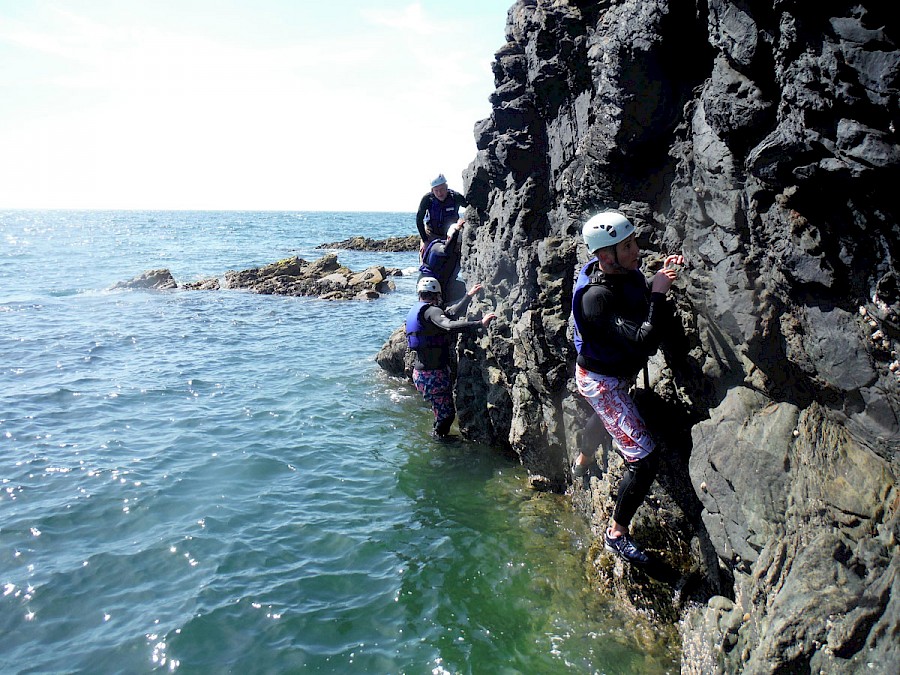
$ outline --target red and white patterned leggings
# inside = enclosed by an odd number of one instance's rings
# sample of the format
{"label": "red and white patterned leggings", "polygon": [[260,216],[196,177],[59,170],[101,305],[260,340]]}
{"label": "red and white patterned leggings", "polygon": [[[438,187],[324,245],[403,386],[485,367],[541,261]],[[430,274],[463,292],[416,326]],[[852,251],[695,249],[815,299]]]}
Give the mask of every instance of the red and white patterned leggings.
{"label": "red and white patterned leggings", "polygon": [[601,420],[626,460],[633,462],[649,455],[654,449],[654,443],[645,423],[628,391],[631,383],[629,380],[597,374],[577,365],[575,374],[576,384],[580,394],[586,398]]}

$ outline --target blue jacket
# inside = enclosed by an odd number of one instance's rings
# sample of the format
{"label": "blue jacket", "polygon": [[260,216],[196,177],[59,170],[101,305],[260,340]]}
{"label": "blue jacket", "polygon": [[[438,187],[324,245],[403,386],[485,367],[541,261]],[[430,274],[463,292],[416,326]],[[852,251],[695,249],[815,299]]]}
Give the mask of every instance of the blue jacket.
{"label": "blue jacket", "polygon": [[457,278],[460,268],[461,249],[457,239],[462,235],[458,234],[449,245],[445,238],[434,239],[426,246],[422,257],[423,261],[419,269],[422,275],[432,277],[438,280],[445,297],[449,297],[450,283]]}

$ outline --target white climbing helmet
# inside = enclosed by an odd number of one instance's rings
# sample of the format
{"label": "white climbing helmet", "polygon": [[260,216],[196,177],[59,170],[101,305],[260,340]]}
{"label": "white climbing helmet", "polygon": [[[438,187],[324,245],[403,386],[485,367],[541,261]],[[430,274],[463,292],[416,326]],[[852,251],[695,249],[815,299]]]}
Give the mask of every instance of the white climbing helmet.
{"label": "white climbing helmet", "polygon": [[591,253],[603,248],[614,245],[622,241],[632,234],[635,229],[631,222],[621,213],[614,211],[606,211],[598,214],[590,218],[584,225],[582,229],[582,235],[584,242]]}
{"label": "white climbing helmet", "polygon": [[447,180],[443,174],[439,174],[436,178],[431,181],[431,187],[434,188],[440,185],[446,184]]}
{"label": "white climbing helmet", "polygon": [[436,278],[426,276],[419,279],[417,285],[417,293],[441,293],[440,284]]}

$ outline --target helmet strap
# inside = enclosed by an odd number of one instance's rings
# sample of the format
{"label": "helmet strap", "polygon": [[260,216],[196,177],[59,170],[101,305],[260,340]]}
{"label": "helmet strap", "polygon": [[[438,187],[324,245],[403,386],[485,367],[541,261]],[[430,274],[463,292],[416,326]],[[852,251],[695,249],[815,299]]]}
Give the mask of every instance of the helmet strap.
{"label": "helmet strap", "polygon": [[598,261],[609,268],[609,271],[615,274],[628,272],[628,270],[619,264],[616,246],[611,246],[612,252],[612,261],[602,259],[599,250],[597,254]]}
{"label": "helmet strap", "polygon": [[628,270],[619,264],[618,257],[617,248],[615,247],[613,248],[614,254],[614,265],[617,270],[626,274],[629,270]]}

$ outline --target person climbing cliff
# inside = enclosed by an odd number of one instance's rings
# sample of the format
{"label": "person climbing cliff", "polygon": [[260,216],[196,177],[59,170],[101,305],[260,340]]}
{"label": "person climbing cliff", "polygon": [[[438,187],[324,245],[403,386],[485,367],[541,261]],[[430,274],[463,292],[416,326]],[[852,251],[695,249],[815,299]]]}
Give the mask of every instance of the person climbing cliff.
{"label": "person climbing cliff", "polygon": [[629,392],[639,372],[658,349],[665,331],[672,327],[672,309],[665,296],[678,276],[674,266],[685,263],[682,255],[670,255],[649,284],[640,270],[640,252],[633,224],[621,213],[608,211],[593,216],[583,226],[582,237],[593,257],[580,271],[573,294],[572,307],[577,355],[575,377],[578,390],[596,413],[585,427],[583,444],[572,470],[574,477],[583,477],[595,461],[594,456],[605,428],[625,462],[626,472],[619,485],[616,503],[611,523],[604,535],[606,549],[633,563],[644,564],[650,560],[630,536],[629,527],[632,518],[644,500],[657,473],[659,461],[653,439]]}
{"label": "person climbing cliff", "polygon": [[440,283],[444,303],[454,303],[461,299],[466,292],[465,284],[457,278],[460,270],[461,258],[461,243],[462,237],[459,232],[463,226],[462,222],[450,226],[446,236],[434,239],[426,245],[422,255],[422,263],[419,268],[421,277],[433,277]]}
{"label": "person climbing cliff", "polygon": [[421,240],[420,253],[433,238],[445,237],[450,226],[460,221],[459,209],[468,205],[466,198],[461,194],[449,188],[446,179],[443,174],[439,174],[431,183],[431,190],[422,197],[416,215],[416,224]]}
{"label": "person climbing cliff", "polygon": [[413,372],[413,382],[426,401],[431,404],[434,415],[433,436],[437,438],[446,438],[456,415],[453,397],[450,363],[451,334],[463,331],[477,331],[486,328],[497,316],[493,313],[488,313],[479,320],[456,319],[467,307],[473,296],[484,288],[478,283],[454,305],[442,310],[441,286],[433,277],[423,277],[417,281],[418,302],[410,309],[406,319],[405,331],[409,346],[416,354]]}

